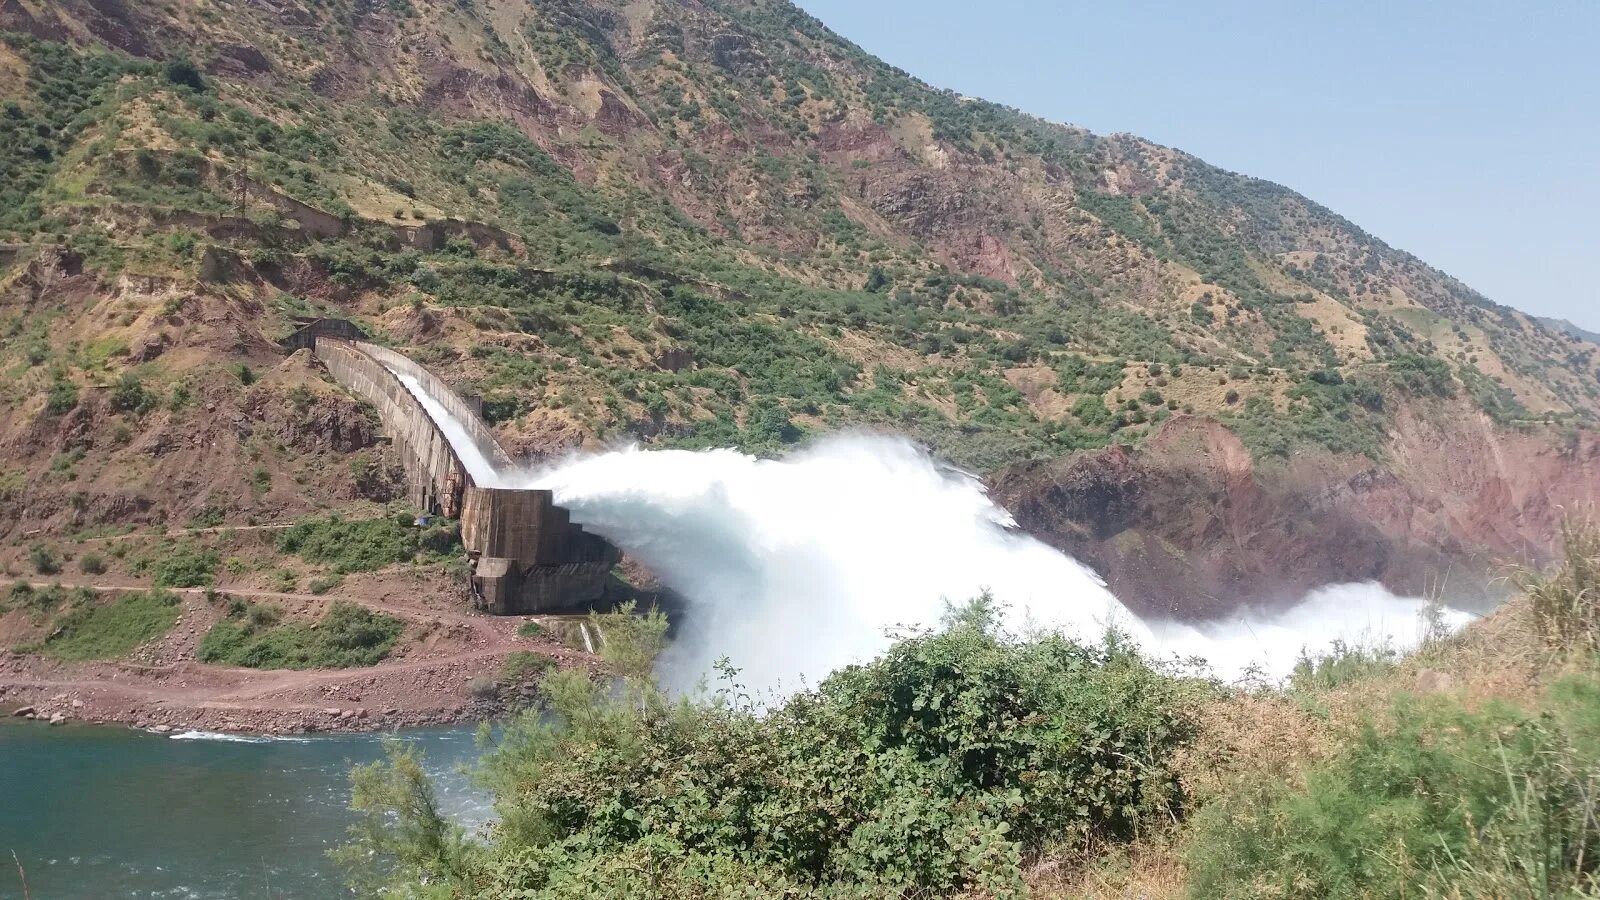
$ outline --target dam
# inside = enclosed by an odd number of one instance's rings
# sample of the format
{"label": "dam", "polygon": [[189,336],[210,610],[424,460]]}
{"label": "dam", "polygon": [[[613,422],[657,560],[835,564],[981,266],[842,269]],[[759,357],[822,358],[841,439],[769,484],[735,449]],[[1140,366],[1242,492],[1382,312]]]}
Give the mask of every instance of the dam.
{"label": "dam", "polygon": [[418,509],[460,520],[462,540],[472,566],[470,580],[475,607],[496,615],[517,615],[575,608],[604,598],[611,581],[611,570],[622,558],[615,546],[570,521],[569,511],[555,504],[551,490],[500,487],[496,471],[514,464],[474,406],[427,369],[396,351],[363,340],[358,328],[343,320],[321,319],[307,323],[283,345],[289,350],[307,348],[336,382],[377,409],[384,430],[399,454],[405,474],[408,500]]}

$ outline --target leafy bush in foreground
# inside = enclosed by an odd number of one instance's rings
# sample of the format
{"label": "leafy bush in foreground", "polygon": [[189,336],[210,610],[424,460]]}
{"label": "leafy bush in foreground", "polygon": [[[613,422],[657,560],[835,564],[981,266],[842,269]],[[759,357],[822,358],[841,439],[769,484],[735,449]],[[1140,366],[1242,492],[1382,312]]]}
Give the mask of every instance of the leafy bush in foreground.
{"label": "leafy bush in foreground", "polygon": [[215,624],[202,640],[196,653],[202,661],[262,669],[342,668],[374,665],[386,657],[405,628],[398,619],[353,604],[335,601],[317,625],[300,622],[283,623],[276,607],[238,602],[227,618]]}
{"label": "leafy bush in foreground", "polygon": [[987,604],[976,605],[955,618],[944,632],[902,640],[876,663],[848,668],[770,710],[759,710],[733,685],[708,699],[669,700],[645,680],[630,678],[621,693],[590,681],[580,672],[561,672],[544,682],[552,708],[513,719],[482,763],[479,778],[496,796],[499,821],[485,843],[471,842],[438,815],[416,759],[398,748],[389,762],[357,770],[355,806],[366,815],[345,861],[387,861],[389,871],[364,873],[395,896],[506,897],[942,896],[972,888],[994,896],[1018,896],[1024,861],[1053,846],[1131,839],[1153,820],[1176,813],[1181,802],[1169,755],[1189,737],[1188,684],[1161,674],[1116,642],[1092,648],[1055,636],[1016,642],[996,635]]}
{"label": "leafy bush in foreground", "polygon": [[1349,898],[1471,897],[1564,898],[1593,897],[1600,886],[1600,710],[1600,685],[1586,679],[1558,685],[1547,712],[1535,715],[1503,704],[1468,713],[1453,699],[1404,700],[1395,709],[1392,726],[1367,725],[1345,750],[1311,772],[1303,786],[1287,789],[1277,781],[1256,782],[1201,810],[1189,845],[1190,893],[1194,897]]}

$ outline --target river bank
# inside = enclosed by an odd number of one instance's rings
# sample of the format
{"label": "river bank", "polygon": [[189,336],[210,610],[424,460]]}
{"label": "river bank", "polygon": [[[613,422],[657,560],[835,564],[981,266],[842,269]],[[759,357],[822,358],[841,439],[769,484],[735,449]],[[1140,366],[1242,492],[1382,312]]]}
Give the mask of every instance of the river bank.
{"label": "river bank", "polygon": [[[0,713],[10,718],[123,725],[147,730],[269,734],[378,731],[479,722],[527,699],[532,685],[502,678],[507,659],[515,653],[537,653],[561,668],[595,668],[595,657],[558,641],[551,630],[530,636],[518,632],[529,619],[486,616],[440,601],[407,599],[397,590],[377,590],[368,582],[361,591],[343,590],[338,598],[405,620],[406,632],[389,656],[374,666],[338,669],[266,670],[207,664],[196,660],[196,646],[223,613],[222,606],[203,590],[178,590],[182,606],[178,624],[159,640],[120,660],[68,662],[40,654],[0,650]],[[334,599],[330,597],[233,589],[222,592],[227,596],[270,602],[291,616],[314,620]],[[100,591],[135,590],[140,586],[93,584]],[[14,611],[0,623],[23,624],[23,613]]]}

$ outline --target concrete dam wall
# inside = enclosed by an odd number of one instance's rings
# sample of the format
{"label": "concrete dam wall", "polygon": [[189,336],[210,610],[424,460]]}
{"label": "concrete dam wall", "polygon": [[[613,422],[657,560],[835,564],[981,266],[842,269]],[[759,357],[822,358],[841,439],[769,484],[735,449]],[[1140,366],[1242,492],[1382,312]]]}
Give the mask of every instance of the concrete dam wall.
{"label": "concrete dam wall", "polygon": [[606,593],[612,568],[620,559],[620,552],[609,543],[571,523],[568,511],[554,504],[551,491],[495,488],[495,471],[513,463],[474,408],[434,374],[400,353],[368,343],[318,334],[314,339],[314,354],[338,383],[377,408],[385,431],[401,455],[410,501],[419,508],[461,520],[462,539],[473,565],[472,586],[476,606],[494,614],[522,614],[572,608],[600,599]]}

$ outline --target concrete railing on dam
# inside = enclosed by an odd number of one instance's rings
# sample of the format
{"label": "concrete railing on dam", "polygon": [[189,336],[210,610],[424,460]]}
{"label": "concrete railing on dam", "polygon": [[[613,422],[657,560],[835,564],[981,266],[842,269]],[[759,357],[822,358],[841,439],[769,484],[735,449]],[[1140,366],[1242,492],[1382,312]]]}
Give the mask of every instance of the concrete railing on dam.
{"label": "concrete railing on dam", "polygon": [[[472,584],[476,604],[490,612],[510,614],[568,608],[599,599],[606,593],[612,569],[621,554],[607,542],[571,523],[567,510],[555,505],[550,490],[497,488],[497,473],[513,462],[475,410],[438,377],[402,354],[369,343],[317,336],[313,352],[336,382],[376,407],[385,430],[401,455],[410,501],[419,508],[460,519],[463,542],[474,565]],[[413,385],[426,396],[413,393]]]}
{"label": "concrete railing on dam", "polygon": [[409,501],[418,508],[455,518],[460,516],[462,495],[470,480],[466,470],[444,432],[396,375],[368,350],[376,348],[368,344],[320,337],[315,340],[314,353],[334,379],[357,396],[376,407],[384,429],[400,453],[406,478]]}
{"label": "concrete railing on dam", "polygon": [[377,361],[392,372],[403,374],[415,379],[421,387],[449,416],[475,445],[479,454],[496,467],[510,468],[513,463],[477,410],[433,373],[404,355],[387,348],[367,343],[358,343],[355,348]]}

